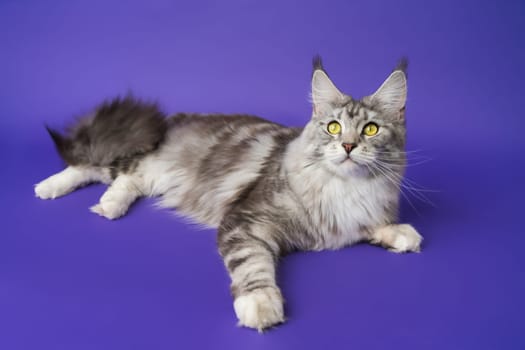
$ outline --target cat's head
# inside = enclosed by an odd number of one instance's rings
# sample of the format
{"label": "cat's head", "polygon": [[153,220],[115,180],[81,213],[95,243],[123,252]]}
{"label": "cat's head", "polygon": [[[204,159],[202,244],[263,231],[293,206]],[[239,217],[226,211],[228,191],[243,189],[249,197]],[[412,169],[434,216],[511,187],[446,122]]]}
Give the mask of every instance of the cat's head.
{"label": "cat's head", "polygon": [[405,143],[405,105],[407,92],[406,67],[406,60],[402,60],[398,66],[374,93],[361,99],[355,99],[339,90],[331,80],[322,65],[320,58],[316,57],[314,63],[311,97],[313,105],[312,119],[305,128],[303,135],[307,137],[309,158],[313,161],[319,162],[328,170],[342,177],[362,175],[389,175],[402,173],[405,163],[404,147]]}

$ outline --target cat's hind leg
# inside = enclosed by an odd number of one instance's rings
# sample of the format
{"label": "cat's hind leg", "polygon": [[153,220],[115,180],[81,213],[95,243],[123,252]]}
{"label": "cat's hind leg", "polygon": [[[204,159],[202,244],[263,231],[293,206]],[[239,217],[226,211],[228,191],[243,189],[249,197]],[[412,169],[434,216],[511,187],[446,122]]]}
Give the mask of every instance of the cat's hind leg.
{"label": "cat's hind leg", "polygon": [[91,211],[110,220],[116,219],[122,216],[126,213],[133,202],[139,197],[143,195],[142,187],[138,178],[131,175],[123,174],[117,176],[113,182],[102,196],[98,204],[95,205],[90,208]]}
{"label": "cat's hind leg", "polygon": [[34,189],[36,197],[43,199],[53,199],[67,194],[78,188],[94,182],[105,182],[109,180],[109,175],[105,175],[103,171],[97,168],[80,166],[69,166],[61,171],[36,184]]}

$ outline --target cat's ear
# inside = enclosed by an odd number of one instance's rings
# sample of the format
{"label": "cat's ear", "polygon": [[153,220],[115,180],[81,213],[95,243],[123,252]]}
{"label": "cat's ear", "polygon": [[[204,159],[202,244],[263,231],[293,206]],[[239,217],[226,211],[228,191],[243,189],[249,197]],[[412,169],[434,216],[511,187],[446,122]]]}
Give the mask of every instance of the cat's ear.
{"label": "cat's ear", "polygon": [[406,60],[402,60],[398,66],[383,83],[375,93],[369,97],[370,102],[389,114],[398,115],[403,118],[407,94],[407,80],[405,71],[407,65]]}
{"label": "cat's ear", "polygon": [[333,106],[339,104],[344,101],[345,96],[335,85],[330,79],[322,66],[321,57],[315,56],[313,63],[314,67],[311,85],[311,96],[313,107],[313,116],[326,114],[330,113],[333,108]]}

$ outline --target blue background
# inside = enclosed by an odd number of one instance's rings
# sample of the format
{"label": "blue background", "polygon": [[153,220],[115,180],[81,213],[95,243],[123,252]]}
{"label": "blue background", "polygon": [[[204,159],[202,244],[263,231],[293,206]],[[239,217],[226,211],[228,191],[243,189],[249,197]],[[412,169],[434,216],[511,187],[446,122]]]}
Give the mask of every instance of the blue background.
{"label": "blue background", "polygon": [[[0,349],[166,349],[207,348],[242,349],[341,348],[370,349],[525,349],[525,288],[524,271],[523,186],[525,46],[525,3],[521,1],[250,1],[54,1],[0,1],[0,218]],[[110,222],[87,211],[105,190],[101,185],[90,186],[53,202],[34,199],[33,184],[63,168],[43,125],[60,127],[106,98],[128,92],[159,101],[166,111],[237,112],[256,114],[287,125],[305,125],[312,111],[308,101],[312,55],[322,54],[328,72],[342,90],[358,98],[376,90],[403,54],[409,56],[408,149],[432,160],[409,168],[407,178],[438,192],[425,193],[435,206],[428,205],[409,195],[417,211],[403,199],[402,221],[413,223],[425,237],[423,253],[398,255],[364,244],[334,252],[300,253],[283,258],[278,278],[286,299],[287,323],[262,335],[237,327],[229,293],[229,280],[216,249],[214,230],[200,231],[166,211],[154,209],[152,200],[142,200],[121,220]]]}

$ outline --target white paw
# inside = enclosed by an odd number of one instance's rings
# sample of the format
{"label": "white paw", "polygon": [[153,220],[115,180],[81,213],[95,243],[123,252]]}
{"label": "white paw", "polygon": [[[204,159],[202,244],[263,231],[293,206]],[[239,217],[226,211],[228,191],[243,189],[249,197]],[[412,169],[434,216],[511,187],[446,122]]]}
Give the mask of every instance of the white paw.
{"label": "white paw", "polygon": [[238,325],[256,329],[260,332],[267,328],[275,325],[284,322],[283,302],[282,297],[278,289],[269,287],[265,288],[257,289],[247,294],[237,297],[234,302],[234,308],[240,324]]}
{"label": "white paw", "polygon": [[53,199],[59,196],[60,196],[60,194],[57,188],[52,185],[51,181],[45,180],[35,185],[34,189],[36,197],[40,198],[41,199]]}
{"label": "white paw", "polygon": [[407,251],[419,252],[421,243],[423,239],[421,235],[409,224],[399,224],[395,225],[389,225],[376,229],[371,238],[371,242],[374,244],[380,244],[392,251],[398,253],[409,252]]}
{"label": "white paw", "polygon": [[92,212],[111,220],[116,219],[124,215],[127,210],[127,206],[124,206],[115,201],[101,201],[100,203],[93,206],[90,209]]}
{"label": "white paw", "polygon": [[421,235],[409,224],[401,224],[392,226],[395,231],[391,245],[390,250],[397,253],[407,252],[409,251],[416,252],[420,252],[420,246],[423,239]]}

